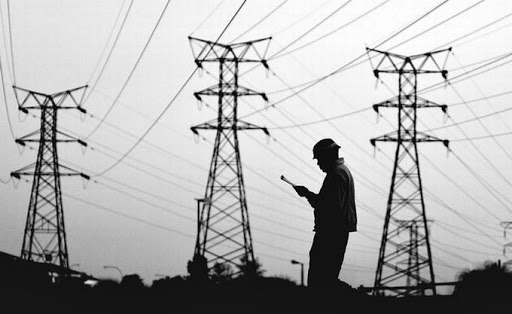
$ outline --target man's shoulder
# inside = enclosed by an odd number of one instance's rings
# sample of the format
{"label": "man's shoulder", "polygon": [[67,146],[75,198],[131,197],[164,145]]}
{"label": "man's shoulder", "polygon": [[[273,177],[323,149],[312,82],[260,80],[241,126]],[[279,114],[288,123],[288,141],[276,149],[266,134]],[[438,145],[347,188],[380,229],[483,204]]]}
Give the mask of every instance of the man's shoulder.
{"label": "man's shoulder", "polygon": [[337,160],[337,161],[334,169],[336,174],[345,174],[350,173],[349,167],[345,163],[343,158],[341,158]]}

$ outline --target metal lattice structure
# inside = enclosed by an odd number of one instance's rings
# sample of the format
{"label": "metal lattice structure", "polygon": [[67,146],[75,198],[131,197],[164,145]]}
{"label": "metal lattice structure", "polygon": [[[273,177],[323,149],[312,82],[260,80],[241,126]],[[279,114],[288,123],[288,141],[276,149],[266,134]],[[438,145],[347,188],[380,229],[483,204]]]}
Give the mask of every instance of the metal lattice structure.
{"label": "metal lattice structure", "polygon": [[435,57],[446,52],[446,59],[450,49],[410,56],[404,56],[368,48],[368,53],[380,60],[374,68],[374,74],[378,79],[380,73],[398,74],[398,96],[386,101],[374,105],[374,110],[378,112],[380,107],[398,108],[398,130],[370,140],[371,144],[375,146],[377,142],[396,142],[395,158],[381,242],[374,286],[374,294],[382,294],[385,290],[396,296],[409,295],[422,295],[426,293],[436,294],[435,281],[429,237],[429,231],[420,173],[417,143],[428,142],[441,142],[447,147],[449,142],[429,135],[417,130],[417,109],[424,108],[440,108],[446,113],[446,105],[440,105],[417,96],[417,80],[419,74],[430,74],[439,73],[446,79],[447,71],[437,63]]}
{"label": "metal lattice structure", "polygon": [[503,247],[503,257],[506,259],[503,264],[512,267],[512,259],[508,258],[509,255],[508,250],[509,252],[512,248],[512,242],[508,240],[507,234],[507,230],[512,230],[512,221],[504,221],[500,223],[500,224],[503,229],[504,244]]}
{"label": "metal lattice structure", "polygon": [[27,114],[29,110],[40,110],[40,129],[30,133],[16,140],[17,144],[24,146],[28,143],[38,143],[38,152],[36,162],[11,173],[12,177],[19,179],[23,176],[32,176],[33,180],[21,253],[21,258],[26,260],[54,264],[69,269],[69,261],[64,220],[60,177],[65,176],[80,176],[88,180],[87,175],[60,164],[57,151],[57,142],[77,142],[85,147],[85,142],[74,138],[58,130],[57,123],[58,111],[64,109],[76,109],[84,113],[86,112],[80,105],[86,86],[78,88],[52,94],[44,94],[16,87],[14,88],[19,110]]}
{"label": "metal lattice structure", "polygon": [[255,262],[249,219],[239,146],[238,131],[253,130],[261,130],[268,134],[267,129],[238,119],[238,102],[240,97],[251,96],[261,96],[264,100],[268,100],[264,93],[254,91],[239,84],[239,72],[241,63],[261,63],[267,67],[264,55],[267,50],[261,51],[261,47],[268,48],[270,38],[240,43],[224,44],[189,37],[197,66],[201,69],[205,63],[219,63],[219,73],[218,84],[193,94],[200,102],[203,96],[216,96],[218,103],[218,114],[216,119],[191,127],[192,131],[197,135],[199,130],[217,130],[207,183],[202,205],[198,205],[198,228],[193,261],[207,263],[207,266],[195,265],[205,271],[218,263],[223,263],[240,268],[241,264],[250,265]]}

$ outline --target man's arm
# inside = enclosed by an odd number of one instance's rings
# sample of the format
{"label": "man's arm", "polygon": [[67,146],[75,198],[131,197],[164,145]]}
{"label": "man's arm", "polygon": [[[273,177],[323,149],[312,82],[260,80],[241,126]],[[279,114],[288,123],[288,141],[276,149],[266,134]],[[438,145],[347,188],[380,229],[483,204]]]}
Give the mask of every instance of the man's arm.
{"label": "man's arm", "polygon": [[318,195],[308,190],[306,187],[302,186],[293,186],[298,195],[307,199],[311,206],[315,208],[318,203]]}

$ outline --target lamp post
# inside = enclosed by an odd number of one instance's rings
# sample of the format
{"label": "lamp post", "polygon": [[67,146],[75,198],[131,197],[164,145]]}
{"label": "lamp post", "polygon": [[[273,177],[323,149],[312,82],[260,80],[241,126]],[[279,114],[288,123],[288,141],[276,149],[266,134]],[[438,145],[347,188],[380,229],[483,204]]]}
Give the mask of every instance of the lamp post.
{"label": "lamp post", "polygon": [[295,260],[291,260],[291,263],[295,265],[300,265],[301,269],[301,286],[304,286],[304,264],[301,262]]}
{"label": "lamp post", "polygon": [[108,265],[103,266],[104,269],[114,269],[118,271],[120,275],[122,281],[123,275],[123,274],[121,270],[121,269],[116,266]]}

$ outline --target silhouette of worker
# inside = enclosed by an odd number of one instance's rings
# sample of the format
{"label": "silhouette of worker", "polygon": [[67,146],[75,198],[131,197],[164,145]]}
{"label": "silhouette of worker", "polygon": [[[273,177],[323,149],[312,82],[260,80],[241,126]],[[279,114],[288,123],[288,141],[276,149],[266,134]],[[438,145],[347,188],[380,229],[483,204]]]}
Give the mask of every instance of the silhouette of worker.
{"label": "silhouette of worker", "polygon": [[331,138],[325,138],[316,143],[313,149],[313,159],[317,159],[318,166],[326,175],[321,188],[317,195],[303,186],[293,186],[299,196],[306,198],[314,210],[314,239],[309,253],[308,288],[332,288],[341,287],[338,277],[344,258],[349,237],[349,233],[357,230],[357,219],[354,192],[354,182],[351,173],[345,164],[343,158],[339,158],[338,151],[340,147]]}

